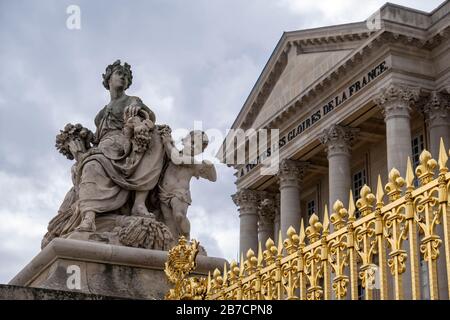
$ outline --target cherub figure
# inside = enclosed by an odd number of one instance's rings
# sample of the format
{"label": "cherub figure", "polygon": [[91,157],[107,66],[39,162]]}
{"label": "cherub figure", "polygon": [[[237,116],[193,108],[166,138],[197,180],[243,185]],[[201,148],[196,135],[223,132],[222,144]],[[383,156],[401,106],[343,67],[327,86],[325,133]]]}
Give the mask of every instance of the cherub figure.
{"label": "cherub figure", "polygon": [[163,178],[159,186],[159,197],[161,204],[161,209],[166,224],[176,238],[181,235],[190,240],[190,223],[187,217],[187,212],[188,208],[191,203],[190,186],[190,180],[194,175],[197,179],[201,177],[214,182],[217,177],[215,168],[213,164],[206,160],[199,162],[194,157],[204,151],[208,144],[208,136],[202,131],[196,130],[190,132],[186,137],[182,139],[183,149],[179,150],[174,146],[173,141],[169,133],[162,134],[162,138],[166,153],[170,159],[169,163]]}

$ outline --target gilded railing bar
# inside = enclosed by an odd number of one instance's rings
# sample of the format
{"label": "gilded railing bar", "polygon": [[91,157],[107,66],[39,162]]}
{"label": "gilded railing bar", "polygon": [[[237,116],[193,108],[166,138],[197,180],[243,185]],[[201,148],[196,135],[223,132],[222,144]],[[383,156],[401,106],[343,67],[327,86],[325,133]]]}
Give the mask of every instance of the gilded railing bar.
{"label": "gilded railing bar", "polygon": [[364,235],[363,242],[364,253],[366,261],[364,261],[366,264],[364,270],[365,273],[366,271],[365,282],[366,280],[365,287],[365,300],[372,300],[373,296],[373,292],[372,289],[368,288],[367,278],[368,274],[367,273],[367,269],[370,265],[369,264],[369,244],[367,231],[368,227],[368,225],[367,224],[362,227],[366,231]]}
{"label": "gilded railing bar", "polygon": [[[431,300],[435,300],[439,299],[439,291],[437,279],[437,267],[436,260],[431,258],[432,257],[428,257],[429,280],[430,298]],[[432,249],[432,243],[430,240],[427,244],[427,249],[430,253]]]}
{"label": "gilded railing bar", "polygon": [[321,241],[322,243],[322,251],[321,258],[323,270],[323,277],[324,287],[323,285],[324,293],[324,300],[331,300],[331,292],[330,281],[331,271],[330,266],[328,262],[328,249],[326,239],[326,237],[323,237]]}
{"label": "gilded railing bar", "polygon": [[[424,238],[422,242],[426,244],[427,255],[428,255],[427,261],[428,267],[429,283],[430,299],[435,300],[439,299],[439,295],[438,290],[439,290],[437,280],[437,267],[436,260],[433,256],[433,249],[432,245],[433,245],[432,235],[429,239]],[[428,202],[425,206],[426,225],[429,229],[431,235],[433,231],[431,228],[431,223],[432,219],[430,209],[430,205]]]}
{"label": "gilded railing bar", "polygon": [[[299,296],[300,300],[306,300],[306,282],[305,269],[304,271],[305,266],[304,255],[303,251],[305,247],[305,245],[302,239],[300,239],[300,243],[298,249],[298,270],[299,274],[298,278],[299,284],[299,289],[300,291]],[[302,228],[303,226],[303,220],[302,222]]]}
{"label": "gilded railing bar", "polygon": [[354,231],[352,223],[349,223],[347,227],[348,239],[347,247],[349,251],[349,256],[350,278],[350,283],[349,281],[351,295],[351,299],[354,300],[358,300],[358,278],[357,269],[356,252],[354,246]]}
{"label": "gilded railing bar", "polygon": [[[400,247],[394,249],[391,253],[393,260],[393,265],[394,263],[393,270],[394,284],[395,300],[403,300],[404,296],[403,287],[403,278],[402,280],[403,267],[401,264],[401,259],[403,251]],[[393,243],[400,243],[398,238],[399,234],[397,218],[394,218],[393,222]]]}
{"label": "gilded railing bar", "polygon": [[[420,287],[420,274],[418,258],[420,254],[418,247],[418,231],[415,219],[414,218],[414,213],[412,193],[413,189],[413,180],[407,182],[408,186],[405,196],[406,203],[405,210],[405,216],[407,223],[408,227],[409,239],[409,251],[411,274],[412,300],[418,300],[421,298]],[[408,169],[412,171],[412,168],[410,168],[410,162],[408,162]]]}
{"label": "gilded railing bar", "polygon": [[381,210],[377,212],[376,217],[376,221],[375,232],[377,237],[378,247],[379,272],[380,280],[380,299],[385,300],[389,299],[388,291],[387,278],[387,269],[386,244],[385,239],[383,236],[383,225],[381,213]]}
{"label": "gilded railing bar", "polygon": [[450,219],[450,212],[445,201],[444,203],[441,203],[441,207],[443,218],[444,237],[445,255],[446,263],[447,279],[447,283],[448,295],[450,298],[450,225],[449,227]]}
{"label": "gilded railing bar", "polygon": [[450,179],[450,174],[447,167],[448,156],[442,136],[440,140],[439,161],[438,160],[439,168],[439,174],[438,178],[439,190],[439,201],[442,220],[443,224],[444,238],[444,248],[446,264],[448,297],[450,297],[450,224],[450,213],[448,209],[448,182]]}

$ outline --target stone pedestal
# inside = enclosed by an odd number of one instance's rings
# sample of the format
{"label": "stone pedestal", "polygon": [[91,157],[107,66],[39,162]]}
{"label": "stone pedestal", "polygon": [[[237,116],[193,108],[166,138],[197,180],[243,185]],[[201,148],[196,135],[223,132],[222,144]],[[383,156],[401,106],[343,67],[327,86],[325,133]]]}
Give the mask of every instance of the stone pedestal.
{"label": "stone pedestal", "polygon": [[[59,290],[136,299],[163,299],[170,286],[166,279],[164,271],[164,265],[167,259],[168,251],[151,250],[69,239],[56,238],[49,243],[34,259],[10,281],[10,285]],[[197,258],[197,267],[194,275],[201,275],[205,276],[216,268],[222,268],[226,260],[219,258],[199,256]],[[69,289],[76,282],[71,281],[76,273],[75,269],[79,269],[80,281],[80,289]]]}
{"label": "stone pedestal", "polygon": [[8,285],[0,285],[0,300],[120,300],[124,299],[111,296],[107,296],[88,294],[83,293],[79,292],[48,289],[18,286]]}

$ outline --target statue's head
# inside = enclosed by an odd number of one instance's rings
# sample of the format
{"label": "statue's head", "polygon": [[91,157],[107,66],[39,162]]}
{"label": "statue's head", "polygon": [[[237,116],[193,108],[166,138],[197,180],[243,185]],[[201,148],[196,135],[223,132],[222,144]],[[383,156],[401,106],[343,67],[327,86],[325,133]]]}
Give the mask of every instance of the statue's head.
{"label": "statue's head", "polygon": [[192,130],[187,136],[182,139],[182,143],[185,151],[188,151],[191,156],[193,156],[197,155],[201,153],[205,150],[208,145],[209,141],[208,137],[204,131],[198,130]]}
{"label": "statue's head", "polygon": [[106,69],[105,74],[103,74],[103,84],[106,89],[109,90],[112,88],[120,88],[124,90],[124,91],[130,87],[132,83],[132,75],[131,66],[125,62],[122,66],[120,60],[116,60],[113,64],[107,66]]}

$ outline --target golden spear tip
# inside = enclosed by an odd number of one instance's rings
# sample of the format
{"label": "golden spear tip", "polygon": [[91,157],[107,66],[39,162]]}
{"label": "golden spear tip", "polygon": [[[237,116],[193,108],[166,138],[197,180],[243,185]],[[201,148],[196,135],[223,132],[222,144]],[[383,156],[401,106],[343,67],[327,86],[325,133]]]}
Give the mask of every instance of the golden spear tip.
{"label": "golden spear tip", "polygon": [[279,233],[278,244],[278,254],[282,254],[281,253],[283,249],[282,237],[282,233],[280,229]]}
{"label": "golden spear tip", "polygon": [[210,292],[211,288],[211,273],[209,270],[208,274],[207,287],[207,292]]}
{"label": "golden spear tip", "polygon": [[227,272],[227,264],[228,263],[224,262],[223,277],[224,284],[227,280],[227,275],[228,277]]}
{"label": "golden spear tip", "polygon": [[257,264],[258,266],[262,266],[263,256],[262,249],[262,245],[260,241],[259,240],[258,247],[258,253]]}
{"label": "golden spear tip", "polygon": [[300,243],[304,243],[305,238],[305,234],[304,221],[305,220],[301,219],[300,230],[299,239]]}
{"label": "golden spear tip", "polygon": [[382,183],[381,177],[382,176],[378,175],[377,188],[376,195],[377,203],[382,203],[383,201],[384,191]]}
{"label": "golden spear tip", "polygon": [[439,159],[439,169],[441,170],[443,169],[447,169],[446,165],[448,160],[448,157],[443,139],[441,136],[440,140]]}
{"label": "golden spear tip", "polygon": [[407,166],[405,179],[406,181],[406,187],[409,188],[413,186],[414,178],[414,172],[413,172],[411,160],[409,156],[408,155],[407,162]]}
{"label": "golden spear tip", "polygon": [[239,274],[240,276],[243,275],[244,269],[244,264],[243,253],[241,253],[240,261],[240,265],[239,268],[240,266]]}
{"label": "golden spear tip", "polygon": [[325,205],[324,212],[323,226],[323,230],[324,232],[329,231],[329,217],[328,212],[327,205]]}
{"label": "golden spear tip", "polygon": [[353,197],[352,190],[350,190],[349,197],[349,207],[348,212],[349,218],[354,218],[355,209],[355,205]]}

